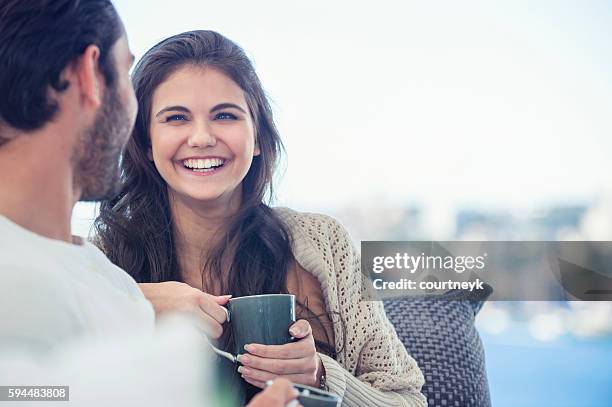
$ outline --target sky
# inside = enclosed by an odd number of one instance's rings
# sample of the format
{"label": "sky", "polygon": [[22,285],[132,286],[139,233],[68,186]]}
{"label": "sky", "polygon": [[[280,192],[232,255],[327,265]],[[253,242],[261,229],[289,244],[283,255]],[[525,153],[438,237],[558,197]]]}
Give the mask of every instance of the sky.
{"label": "sky", "polygon": [[119,0],[114,2],[125,24],[132,50],[138,58],[160,39],[191,29],[213,29],[240,44],[252,59],[274,107],[276,120],[287,150],[277,186],[277,203],[303,209],[383,202],[402,205],[406,204],[513,208],[594,201],[612,187],[611,133],[612,85],[612,1],[390,1],[363,2],[345,1],[259,1],[207,2],[199,0],[150,1],[142,2]]}

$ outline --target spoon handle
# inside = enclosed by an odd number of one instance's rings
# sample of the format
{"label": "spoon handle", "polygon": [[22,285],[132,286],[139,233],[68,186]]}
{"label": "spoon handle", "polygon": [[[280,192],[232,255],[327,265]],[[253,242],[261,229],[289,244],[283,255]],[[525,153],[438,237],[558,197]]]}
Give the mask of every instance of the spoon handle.
{"label": "spoon handle", "polygon": [[213,351],[220,356],[221,356],[229,360],[233,363],[236,363],[237,361],[236,357],[232,354],[228,352],[223,351],[219,349],[213,345],[209,343]]}

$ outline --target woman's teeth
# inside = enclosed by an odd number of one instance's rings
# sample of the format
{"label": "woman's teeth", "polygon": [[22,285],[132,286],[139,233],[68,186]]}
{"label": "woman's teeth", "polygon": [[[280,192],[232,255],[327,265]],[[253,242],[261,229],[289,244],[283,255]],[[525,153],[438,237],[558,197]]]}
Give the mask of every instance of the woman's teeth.
{"label": "woman's teeth", "polygon": [[185,167],[197,172],[208,172],[213,171],[217,168],[222,166],[225,162],[225,160],[218,158],[208,158],[206,159],[191,159],[183,160],[183,164]]}

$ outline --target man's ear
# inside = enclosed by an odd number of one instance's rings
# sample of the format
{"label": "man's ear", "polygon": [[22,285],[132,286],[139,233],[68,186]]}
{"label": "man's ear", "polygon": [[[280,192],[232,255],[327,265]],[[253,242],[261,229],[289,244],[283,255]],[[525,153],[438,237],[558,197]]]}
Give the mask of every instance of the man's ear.
{"label": "man's ear", "polygon": [[102,103],[104,87],[103,78],[99,67],[100,49],[95,45],[89,45],[77,60],[74,67],[76,76],[79,86],[81,97],[85,103],[90,104],[97,109]]}

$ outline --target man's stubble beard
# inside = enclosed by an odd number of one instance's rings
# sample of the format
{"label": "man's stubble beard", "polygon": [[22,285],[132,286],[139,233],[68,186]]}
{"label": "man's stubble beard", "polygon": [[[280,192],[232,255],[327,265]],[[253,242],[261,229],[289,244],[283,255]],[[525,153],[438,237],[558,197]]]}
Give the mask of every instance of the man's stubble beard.
{"label": "man's stubble beard", "polygon": [[74,178],[74,186],[82,191],[79,201],[99,201],[114,197],[117,193],[120,186],[120,157],[129,136],[133,128],[133,123],[130,119],[126,110],[122,104],[116,89],[110,87],[104,96],[102,106],[92,126],[84,132],[73,154]]}

